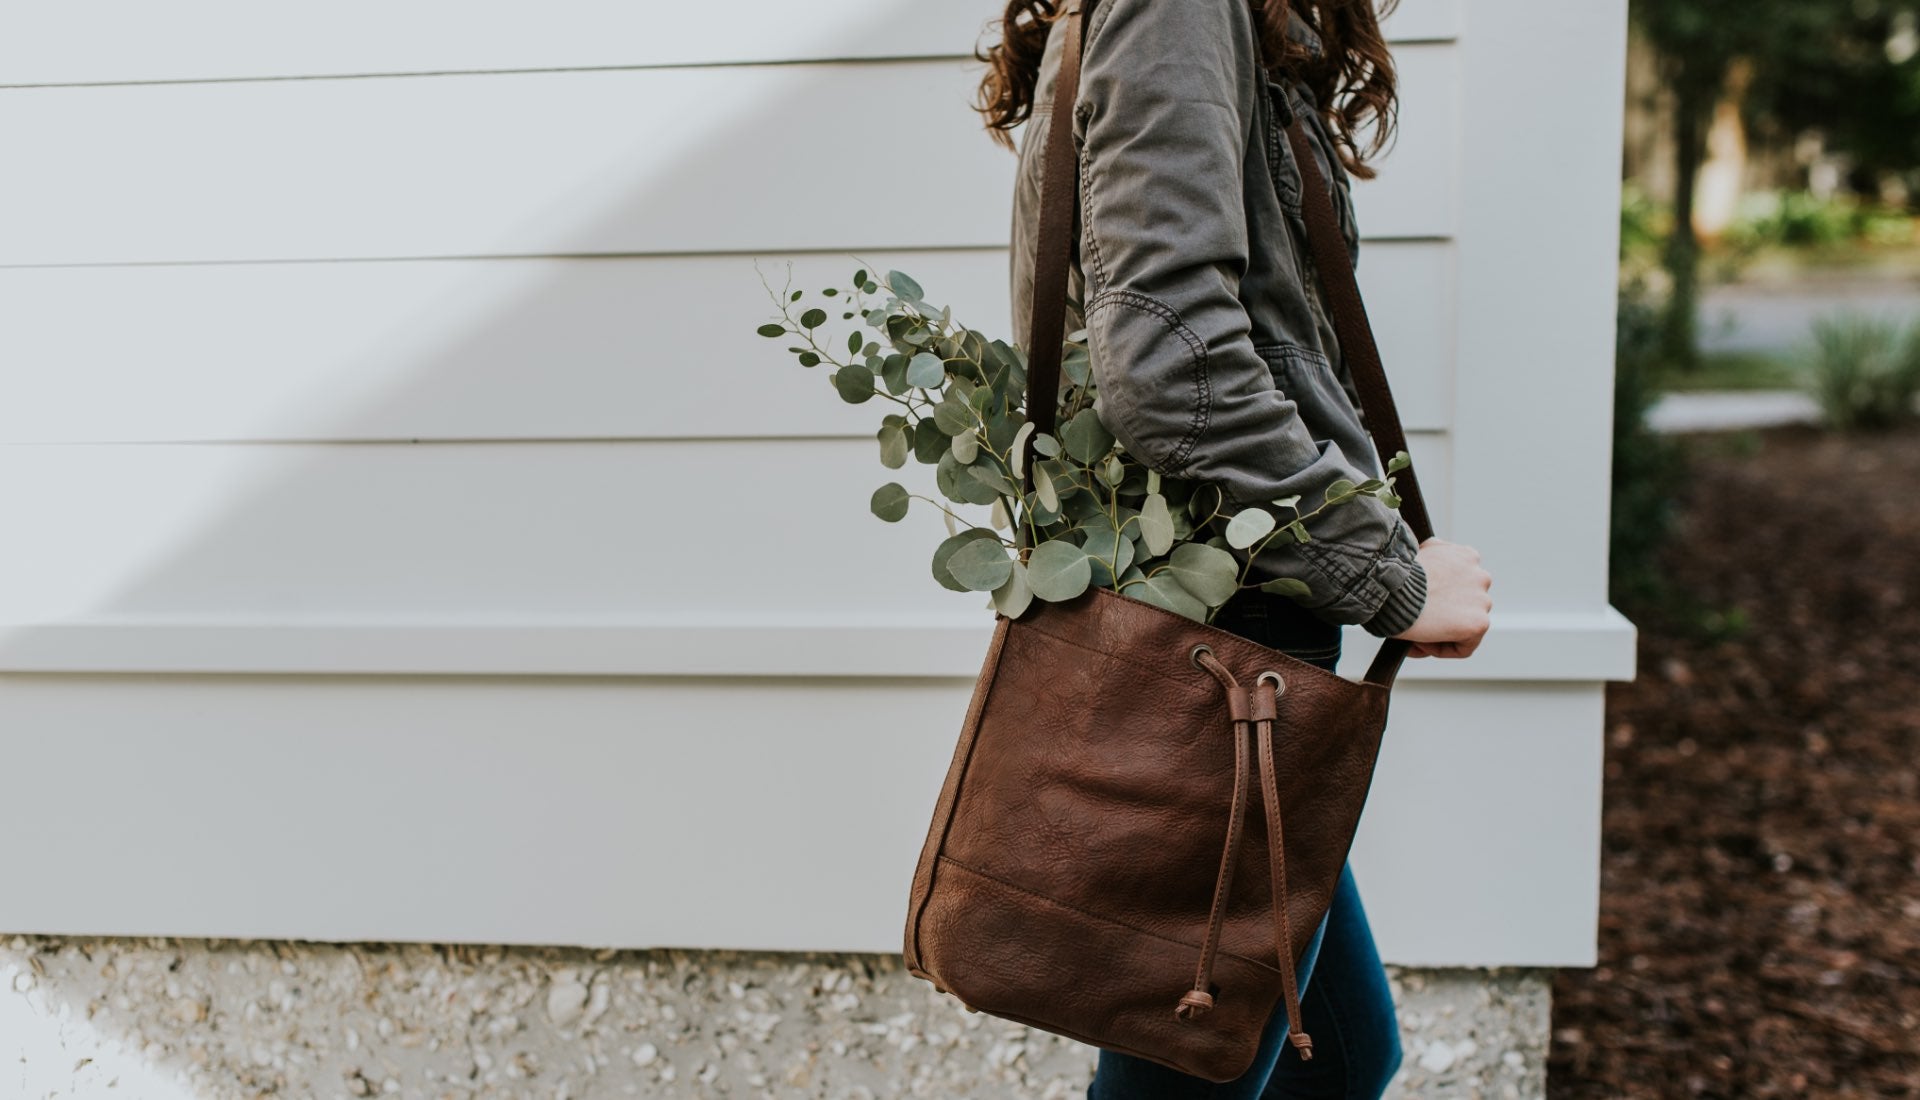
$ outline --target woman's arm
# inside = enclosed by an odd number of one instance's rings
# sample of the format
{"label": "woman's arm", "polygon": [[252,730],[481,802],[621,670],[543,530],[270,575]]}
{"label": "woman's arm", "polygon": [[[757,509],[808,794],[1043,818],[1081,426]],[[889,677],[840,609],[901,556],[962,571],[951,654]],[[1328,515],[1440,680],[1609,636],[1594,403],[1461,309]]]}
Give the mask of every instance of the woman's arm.
{"label": "woman's arm", "polygon": [[[1212,482],[1222,491],[1229,511],[1298,494],[1305,511],[1319,505],[1332,482],[1372,477],[1330,442],[1314,438],[1256,350],[1237,286],[1249,263],[1243,164],[1257,97],[1265,90],[1245,0],[1102,0],[1088,29],[1078,110],[1084,120],[1082,266],[1087,282],[1086,322],[1101,419],[1135,458],[1167,475]],[[1363,494],[1316,516],[1305,545],[1283,535],[1269,541],[1253,566],[1260,578],[1297,577],[1312,591],[1299,602],[1327,621],[1363,624],[1372,633],[1390,637],[1413,624],[1425,600],[1426,579],[1415,541],[1395,511]]]}

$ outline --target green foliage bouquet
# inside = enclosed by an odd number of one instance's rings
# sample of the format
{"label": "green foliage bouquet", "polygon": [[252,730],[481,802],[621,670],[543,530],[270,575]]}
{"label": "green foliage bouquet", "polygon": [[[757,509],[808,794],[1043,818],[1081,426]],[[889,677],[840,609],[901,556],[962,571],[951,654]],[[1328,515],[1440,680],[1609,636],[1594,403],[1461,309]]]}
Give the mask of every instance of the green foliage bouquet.
{"label": "green foliage bouquet", "polygon": [[[948,533],[931,554],[932,577],[949,590],[991,592],[990,606],[1015,619],[1035,600],[1066,602],[1098,584],[1205,623],[1240,588],[1252,586],[1297,598],[1312,594],[1297,578],[1249,581],[1253,559],[1274,537],[1309,541],[1308,520],[1364,493],[1397,507],[1392,474],[1410,464],[1405,451],[1392,457],[1384,479],[1334,482],[1312,511],[1302,511],[1298,495],[1224,514],[1219,488],[1201,481],[1162,476],[1129,456],[1093,409],[1096,393],[1084,330],[1068,334],[1063,352],[1057,434],[1038,433],[1025,416],[1026,358],[1023,350],[955,323],[950,309],[930,306],[919,283],[895,270],[878,279],[862,269],[845,288],[824,288],[811,306],[802,290],[768,288],[781,317],[757,328],[762,337],[797,341],[787,348],[804,368],[830,368],[831,385],[846,403],[889,402],[876,434],[881,465],[899,470],[911,459],[935,466],[936,486],[949,503],[990,506],[988,527],[968,522],[945,504],[888,481],[872,494],[871,511],[889,523],[905,518],[912,498],[926,500],[942,511]],[[858,322],[843,339],[826,331],[835,312],[841,322]],[[1245,565],[1230,550],[1247,550]],[[1034,469],[1024,469],[1030,446]]]}

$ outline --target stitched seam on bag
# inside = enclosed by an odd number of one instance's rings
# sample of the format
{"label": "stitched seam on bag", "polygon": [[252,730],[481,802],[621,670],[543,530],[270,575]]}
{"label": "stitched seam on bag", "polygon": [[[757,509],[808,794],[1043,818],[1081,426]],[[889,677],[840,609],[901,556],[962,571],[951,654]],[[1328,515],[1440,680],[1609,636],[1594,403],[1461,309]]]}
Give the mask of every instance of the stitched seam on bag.
{"label": "stitched seam on bag", "polygon": [[1183,466],[1211,417],[1212,397],[1207,348],[1173,308],[1153,297],[1136,291],[1122,289],[1102,291],[1087,309],[1088,324],[1094,314],[1107,304],[1124,304],[1156,316],[1187,344],[1192,362],[1193,383],[1196,395],[1188,430],[1164,462],[1167,467],[1176,469]]}
{"label": "stitched seam on bag", "polygon": [[[1041,893],[975,867],[944,853],[938,858],[979,877],[996,883],[1009,889],[1112,926],[1122,928],[1161,942],[1199,951],[1201,945],[1173,938],[1084,908]],[[1227,956],[1269,972],[1277,976],[1279,972],[1276,967],[1216,946],[1216,956]]]}

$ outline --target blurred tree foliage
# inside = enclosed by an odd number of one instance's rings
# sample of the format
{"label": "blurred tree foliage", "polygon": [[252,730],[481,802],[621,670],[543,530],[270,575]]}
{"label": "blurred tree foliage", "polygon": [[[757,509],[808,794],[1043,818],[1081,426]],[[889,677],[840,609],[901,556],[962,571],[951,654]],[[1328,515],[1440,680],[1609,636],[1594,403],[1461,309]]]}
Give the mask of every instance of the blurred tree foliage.
{"label": "blurred tree foliage", "polygon": [[1657,56],[1662,79],[1672,97],[1676,157],[1674,219],[1663,259],[1673,285],[1662,322],[1661,347],[1667,361],[1683,366],[1698,362],[1695,317],[1701,245],[1693,229],[1693,196],[1713,114],[1736,63],[1748,62],[1752,76],[1743,109],[1759,130],[1786,137],[1819,128],[1831,149],[1849,154],[1859,167],[1856,184],[1881,172],[1907,172],[1920,163],[1920,44],[1914,41],[1920,0],[1631,0],[1631,17]]}

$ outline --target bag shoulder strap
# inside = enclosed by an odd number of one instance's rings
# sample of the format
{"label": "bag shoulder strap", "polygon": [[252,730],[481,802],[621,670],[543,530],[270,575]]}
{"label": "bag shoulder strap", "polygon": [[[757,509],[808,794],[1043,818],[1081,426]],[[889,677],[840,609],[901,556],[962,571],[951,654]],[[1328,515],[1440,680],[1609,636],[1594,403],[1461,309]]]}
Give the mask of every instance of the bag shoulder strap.
{"label": "bag shoulder strap", "polygon": [[[1057,74],[1042,165],[1041,198],[1034,266],[1026,403],[1027,418],[1035,424],[1023,458],[1029,489],[1033,470],[1032,436],[1056,428],[1069,266],[1079,185],[1078,163],[1072,136],[1079,86],[1083,25],[1099,0],[1069,0],[1063,13],[1063,51]],[[1336,336],[1359,395],[1363,420],[1382,457],[1407,449],[1404,431],[1358,286],[1346,240],[1338,225],[1327,180],[1318,165],[1301,118],[1294,114],[1285,128],[1303,183],[1303,211],[1309,250],[1332,316]],[[1433,536],[1430,517],[1412,465],[1396,473],[1395,489],[1401,500],[1399,511],[1418,542]],[[1364,679],[1388,687],[1411,644],[1401,639],[1386,638]]]}

